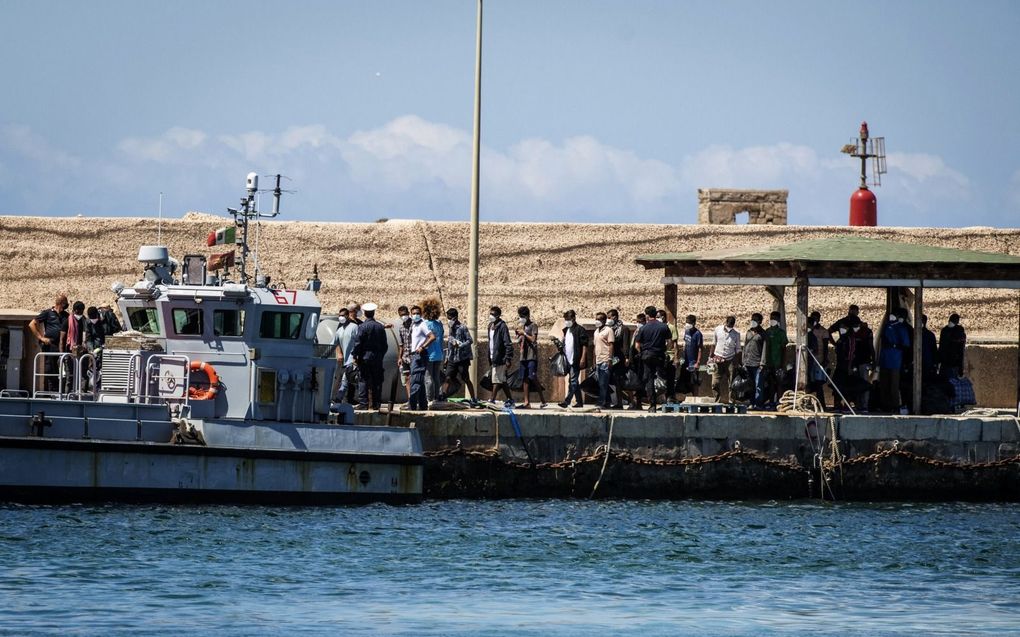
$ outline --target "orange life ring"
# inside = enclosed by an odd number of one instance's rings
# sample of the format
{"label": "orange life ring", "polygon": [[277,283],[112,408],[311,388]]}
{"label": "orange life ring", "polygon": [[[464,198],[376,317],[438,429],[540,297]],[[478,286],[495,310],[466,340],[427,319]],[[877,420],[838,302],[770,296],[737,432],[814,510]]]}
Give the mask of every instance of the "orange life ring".
{"label": "orange life ring", "polygon": [[195,372],[197,371],[204,372],[208,379],[209,387],[203,389],[189,385],[188,392],[190,400],[206,400],[213,399],[218,392],[220,383],[218,375],[214,367],[206,362],[194,360],[190,362],[190,371]]}

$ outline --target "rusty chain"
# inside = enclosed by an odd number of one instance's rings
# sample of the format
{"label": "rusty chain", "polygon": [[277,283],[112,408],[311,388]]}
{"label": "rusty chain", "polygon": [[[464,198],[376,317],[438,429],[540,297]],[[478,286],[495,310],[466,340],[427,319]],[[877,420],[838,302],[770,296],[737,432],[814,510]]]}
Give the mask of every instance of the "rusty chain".
{"label": "rusty chain", "polygon": [[[781,470],[803,472],[809,469],[793,461],[774,458],[758,451],[743,449],[738,445],[734,449],[711,455],[669,459],[658,459],[637,456],[628,451],[607,451],[603,445],[594,453],[577,458],[553,462],[530,463],[504,457],[498,449],[473,450],[459,446],[423,453],[426,458],[446,458],[459,456],[474,459],[500,463],[514,469],[558,470],[575,469],[581,465],[604,461],[608,452],[610,460],[644,466],[679,467],[718,463],[735,457],[756,462]],[[1020,463],[1020,455],[995,461],[980,463],[965,463],[926,457],[901,448],[897,445],[889,449],[866,455],[848,459],[843,457],[839,463],[844,466],[872,463],[877,463],[886,458],[897,457],[943,469],[977,470],[999,468]],[[826,471],[833,471],[835,463],[825,459],[823,467]]]}

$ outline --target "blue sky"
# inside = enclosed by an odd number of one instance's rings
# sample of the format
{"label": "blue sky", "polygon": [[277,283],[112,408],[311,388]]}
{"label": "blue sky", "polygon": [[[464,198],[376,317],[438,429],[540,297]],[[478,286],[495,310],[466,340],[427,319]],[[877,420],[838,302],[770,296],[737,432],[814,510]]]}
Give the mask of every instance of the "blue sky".
{"label": "blue sky", "polygon": [[[789,188],[790,223],[845,224],[848,198],[857,184],[858,163],[838,152],[867,119],[873,135],[886,136],[889,170],[877,192],[882,225],[1016,227],[1020,212],[1020,58],[1013,38],[1020,29],[1020,3],[1007,1],[756,2],[485,0],[481,213],[484,220],[695,223],[698,187]],[[379,218],[468,219],[476,4],[473,0],[133,2],[32,2],[0,0],[5,29],[0,43],[5,85],[0,107],[0,214],[83,215],[153,215],[161,190],[169,217],[191,210],[218,212],[237,202],[247,171],[288,174],[295,193],[283,201],[286,219],[368,221]]]}

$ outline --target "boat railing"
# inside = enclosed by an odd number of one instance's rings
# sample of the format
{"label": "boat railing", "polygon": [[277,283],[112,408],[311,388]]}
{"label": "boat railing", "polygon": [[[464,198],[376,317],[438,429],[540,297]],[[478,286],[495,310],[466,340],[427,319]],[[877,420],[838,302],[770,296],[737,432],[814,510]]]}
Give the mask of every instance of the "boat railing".
{"label": "boat railing", "polygon": [[[69,376],[75,371],[74,356],[67,352],[40,352],[35,355],[33,363],[33,398],[46,398],[61,399],[66,398],[74,386],[73,379]],[[55,382],[57,390],[47,389],[47,381],[51,379]],[[50,368],[56,371],[46,371],[48,359],[55,362]]]}
{"label": "boat railing", "polygon": [[98,391],[97,385],[99,380],[97,362],[95,355],[87,353],[76,358],[74,366],[75,371],[74,386],[73,391],[69,392],[67,398],[74,400],[87,400],[94,401]]}
{"label": "boat railing", "polygon": [[190,360],[189,356],[156,354],[149,357],[146,367],[142,389],[143,393],[138,397],[143,404],[178,404],[182,408],[189,407]]}

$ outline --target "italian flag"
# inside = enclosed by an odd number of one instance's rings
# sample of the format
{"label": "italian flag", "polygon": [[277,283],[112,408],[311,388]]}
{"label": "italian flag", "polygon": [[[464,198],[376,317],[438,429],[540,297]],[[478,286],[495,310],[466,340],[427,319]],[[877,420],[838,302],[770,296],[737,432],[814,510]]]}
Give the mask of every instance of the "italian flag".
{"label": "italian flag", "polygon": [[236,230],[234,226],[226,227],[210,232],[207,238],[207,245],[211,246],[229,244],[235,243],[235,234]]}

